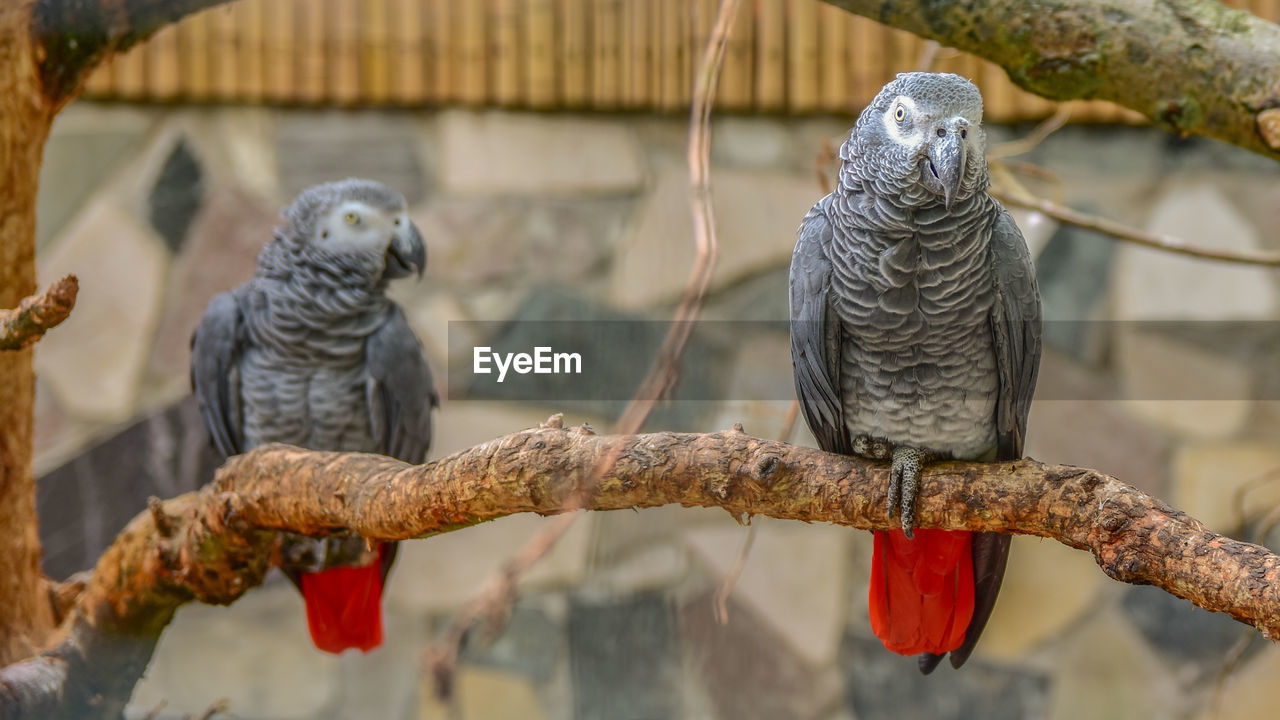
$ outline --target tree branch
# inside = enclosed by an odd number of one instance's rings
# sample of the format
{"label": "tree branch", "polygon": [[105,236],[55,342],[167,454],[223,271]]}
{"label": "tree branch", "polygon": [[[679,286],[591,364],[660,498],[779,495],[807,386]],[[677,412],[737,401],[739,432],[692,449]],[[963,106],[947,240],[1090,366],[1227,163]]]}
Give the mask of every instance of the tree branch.
{"label": "tree branch", "polygon": [[[422,538],[520,512],[556,514],[583,498],[583,485],[603,457],[617,458],[584,498],[587,509],[610,510],[676,504],[723,508],[737,516],[753,514],[870,529],[897,527],[886,514],[887,466],[750,436],[738,429],[712,434],[664,433],[600,436],[584,428],[543,427],[508,435],[425,465],[412,466],[378,455],[314,452],[274,444],[230,459],[206,489],[153,505],[134,519],[102,557],[75,610],[68,639],[53,652],[0,669],[0,720],[57,716],[48,709],[60,703],[64,717],[74,717],[96,697],[95,713],[117,701],[122,707],[159,634],[178,606],[190,600],[226,605],[260,582],[272,562],[278,530],[318,534],[349,528],[378,541]],[[1047,537],[1093,553],[1105,573],[1124,582],[1156,585],[1205,609],[1224,612],[1259,629],[1267,637],[1280,636],[1280,557],[1261,547],[1211,533],[1199,521],[1096,470],[1023,461],[996,463],[945,463],[929,469],[917,506],[917,526],[1019,533]],[[58,685],[73,677],[76,687]]]}
{"label": "tree branch", "polygon": [[1280,267],[1280,252],[1270,251],[1239,251],[1204,247],[1190,244],[1177,237],[1146,232],[1105,218],[1088,214],[1029,194],[992,188],[990,193],[1005,204],[1035,210],[1057,221],[1086,229],[1120,240],[1160,250],[1202,259],[1238,264],[1255,265],[1266,267]]}
{"label": "tree branch", "polygon": [[18,308],[11,310],[0,310],[0,350],[19,350],[36,342],[48,331],[66,319],[74,307],[78,291],[78,279],[73,275],[68,275],[55,283],[43,294],[23,299]]}
{"label": "tree branch", "polygon": [[1051,100],[1105,99],[1137,111],[1176,133],[1207,135],[1280,160],[1280,27],[1212,0],[984,0],[974,3],[942,3],[923,0],[825,0],[844,9],[976,55],[1002,66],[1016,85]]}
{"label": "tree branch", "polygon": [[31,28],[36,47],[40,78],[45,95],[58,107],[74,97],[87,73],[112,54],[125,51],[168,24],[193,13],[232,0],[131,0],[127,2],[100,0],[37,0],[33,9]]}

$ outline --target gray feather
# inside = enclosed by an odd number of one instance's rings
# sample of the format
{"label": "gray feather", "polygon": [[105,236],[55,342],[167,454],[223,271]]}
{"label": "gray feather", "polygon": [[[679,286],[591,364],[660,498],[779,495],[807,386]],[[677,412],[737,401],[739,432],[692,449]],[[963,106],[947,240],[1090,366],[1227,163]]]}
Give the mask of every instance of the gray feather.
{"label": "gray feather", "polygon": [[425,457],[432,434],[432,410],[439,405],[430,370],[423,356],[421,347],[399,307],[393,304],[383,325],[370,336],[366,348],[370,421],[383,453],[410,463],[421,463]]}
{"label": "gray feather", "polygon": [[243,428],[240,409],[239,361],[243,345],[243,328],[242,315],[234,293],[221,293],[211,301],[192,338],[191,381],[201,414],[216,449],[226,457],[243,451]]}
{"label": "gray feather", "polygon": [[838,321],[832,317],[828,299],[830,288],[831,264],[825,253],[830,243],[831,229],[824,214],[823,202],[818,204],[804,218],[793,255],[790,278],[791,328],[791,348],[797,397],[807,423],[822,447],[833,452],[850,453],[852,449],[844,419],[843,407],[839,393],[839,355],[841,344]]}

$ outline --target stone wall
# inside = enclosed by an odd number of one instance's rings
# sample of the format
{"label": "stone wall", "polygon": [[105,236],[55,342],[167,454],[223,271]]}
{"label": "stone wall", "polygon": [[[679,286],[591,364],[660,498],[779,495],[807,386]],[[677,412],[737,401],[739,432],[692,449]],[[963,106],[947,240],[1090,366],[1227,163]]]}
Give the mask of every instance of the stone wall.
{"label": "stone wall", "polygon": [[[211,296],[246,279],[282,205],[306,185],[347,176],[372,176],[403,191],[430,247],[426,280],[395,288],[441,379],[446,375],[449,321],[561,316],[665,317],[680,293],[691,257],[683,120],[642,116],[574,116],[445,110],[431,113],[283,111],[254,108],[146,108],[76,104],[61,115],[46,152],[39,213],[41,284],[75,271],[83,286],[76,313],[38,346],[37,462],[47,571],[59,577],[86,567],[150,494],[170,496],[206,482],[214,464],[186,389],[189,334]],[[834,526],[756,519],[759,533],[722,625],[713,616],[713,593],[736,559],[746,531],[723,511],[669,508],[586,515],[533,572],[506,630],[488,645],[477,636],[467,649],[458,687],[462,718],[749,719],[1265,717],[1276,702],[1280,652],[1245,627],[1153,589],[1119,585],[1105,578],[1088,556],[1048,541],[1018,538],[999,605],[976,655],[964,669],[920,677],[912,661],[884,652],[869,632],[865,615],[870,535]],[[1034,458],[1101,468],[1192,513],[1217,530],[1252,539],[1280,498],[1280,344],[1268,331],[1279,313],[1275,272],[1192,260],[1128,246],[1020,213],[1037,255],[1050,337],[1026,449]],[[387,597],[388,644],[367,656],[330,657],[310,647],[299,598],[278,575],[229,609],[189,605],[178,613],[133,701],[132,717],[178,718],[224,697],[238,718],[445,718],[419,669],[423,650],[480,582],[544,523],[538,517],[518,516],[403,546]],[[1205,245],[1243,249],[1280,247],[1280,176],[1274,163],[1214,143],[1178,140],[1150,129],[1069,127],[1022,159],[1047,167],[1060,182],[1042,188],[1075,206]],[[723,320],[786,320],[786,266],[799,220],[821,193],[813,167],[823,142],[844,135],[852,118],[788,120],[739,116],[717,119],[712,164],[722,252],[706,316]],[[722,383],[727,401],[671,403],[650,427],[713,431],[741,421],[754,435],[777,436],[789,401],[756,399],[760,388],[791,387],[786,331],[756,328],[690,356],[690,370]],[[446,399],[432,455],[437,457],[565,412],[567,422],[609,426],[600,408]],[[1149,320],[1212,321],[1158,327]],[[994,126],[993,143],[1017,133]]]}

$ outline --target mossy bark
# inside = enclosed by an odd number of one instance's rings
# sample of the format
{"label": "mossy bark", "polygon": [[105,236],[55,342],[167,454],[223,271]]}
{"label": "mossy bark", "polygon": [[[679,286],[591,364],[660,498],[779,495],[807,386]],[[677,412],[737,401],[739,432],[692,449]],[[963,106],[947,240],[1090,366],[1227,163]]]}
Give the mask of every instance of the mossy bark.
{"label": "mossy bark", "polygon": [[825,0],[833,5],[992,61],[1005,69],[1014,84],[1053,100],[1104,99],[1135,110],[1176,133],[1211,136],[1280,160],[1280,132],[1274,131],[1274,108],[1280,107],[1280,27],[1212,0],[967,0],[953,3],[933,0]]}

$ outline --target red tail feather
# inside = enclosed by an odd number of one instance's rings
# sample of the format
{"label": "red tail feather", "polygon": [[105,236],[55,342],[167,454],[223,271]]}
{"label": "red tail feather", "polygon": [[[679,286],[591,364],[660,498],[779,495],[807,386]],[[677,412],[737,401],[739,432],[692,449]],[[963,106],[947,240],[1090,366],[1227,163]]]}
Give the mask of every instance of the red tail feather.
{"label": "red tail feather", "polygon": [[871,628],[888,649],[907,656],[926,652],[940,654],[958,648],[962,643],[974,610],[974,583],[970,532],[922,529],[915,531],[915,539],[908,540],[902,530],[875,531],[869,599]]}
{"label": "red tail feather", "polygon": [[[318,573],[302,573],[301,578],[301,589],[305,604],[309,630],[316,647],[327,652],[339,653],[351,647],[366,652],[381,645],[383,638],[381,603],[382,587],[382,562],[376,561],[367,566],[334,568]],[[379,549],[379,559],[385,550]]]}

